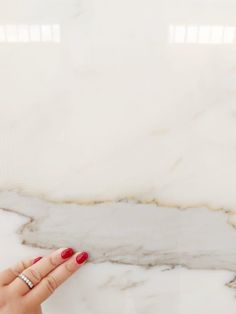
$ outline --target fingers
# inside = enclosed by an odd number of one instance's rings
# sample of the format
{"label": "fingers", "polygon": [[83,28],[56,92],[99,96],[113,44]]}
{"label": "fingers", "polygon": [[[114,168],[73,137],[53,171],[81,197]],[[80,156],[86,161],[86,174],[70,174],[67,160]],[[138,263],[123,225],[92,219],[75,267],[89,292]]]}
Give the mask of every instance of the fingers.
{"label": "fingers", "polygon": [[34,288],[28,293],[26,297],[29,301],[34,303],[35,304],[40,304],[46,300],[55,290],[57,288],[63,283],[74,273],[87,261],[88,257],[88,253],[84,252],[83,252],[76,255],[69,259],[69,260],[58,267],[53,271],[46,277]]}
{"label": "fingers", "polygon": [[[74,254],[74,250],[72,248],[68,248],[66,249],[61,249],[54,252],[48,256],[45,257],[41,259],[36,263],[32,265],[23,271],[23,273],[33,284],[35,286],[45,277],[52,271],[61,264],[63,263]],[[29,292],[29,288],[20,278],[16,278],[11,284],[12,288],[16,293],[20,295],[24,295]]]}
{"label": "fingers", "polygon": [[9,285],[12,281],[16,279],[18,275],[33,264],[34,260],[35,259],[27,259],[21,261],[12,267],[9,268],[1,272],[0,273],[0,286]]}

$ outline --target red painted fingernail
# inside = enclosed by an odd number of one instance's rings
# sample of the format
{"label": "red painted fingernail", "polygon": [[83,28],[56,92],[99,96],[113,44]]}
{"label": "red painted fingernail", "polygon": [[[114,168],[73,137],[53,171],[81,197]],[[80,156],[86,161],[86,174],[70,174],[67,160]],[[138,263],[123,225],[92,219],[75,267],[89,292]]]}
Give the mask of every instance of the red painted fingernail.
{"label": "red painted fingernail", "polygon": [[69,248],[65,249],[63,252],[62,250],[61,257],[64,259],[66,259],[70,257],[74,254],[74,250],[72,248]]}
{"label": "red painted fingernail", "polygon": [[89,257],[87,252],[83,252],[79,254],[76,258],[76,262],[79,264],[81,264],[85,262],[88,258]]}
{"label": "red painted fingernail", "polygon": [[42,259],[42,257],[38,257],[33,260],[33,264],[37,263],[38,261]]}

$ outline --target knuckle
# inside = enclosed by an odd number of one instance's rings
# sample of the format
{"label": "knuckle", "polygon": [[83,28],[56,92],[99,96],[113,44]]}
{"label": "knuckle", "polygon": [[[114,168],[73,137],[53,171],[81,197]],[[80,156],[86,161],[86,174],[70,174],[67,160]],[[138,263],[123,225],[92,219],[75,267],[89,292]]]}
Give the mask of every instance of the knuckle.
{"label": "knuckle", "polygon": [[57,264],[54,259],[52,255],[48,257],[48,260],[51,266],[53,267],[57,266]]}
{"label": "knuckle", "polygon": [[21,273],[20,272],[16,267],[14,268],[9,268],[6,270],[10,273],[8,274],[12,274],[13,276],[17,276]]}
{"label": "knuckle", "polygon": [[24,269],[28,267],[26,262],[25,261],[21,261],[21,264]]}
{"label": "knuckle", "polygon": [[51,294],[57,289],[58,285],[54,277],[53,276],[49,276],[44,279],[45,281],[45,283],[46,287],[50,294]]}
{"label": "knuckle", "polygon": [[19,261],[21,262],[18,262],[14,270],[13,269],[14,272],[19,274],[20,273],[25,269],[27,268],[27,267],[24,261]]}
{"label": "knuckle", "polygon": [[26,272],[23,274],[35,283],[37,284],[38,283],[42,280],[42,276],[40,272],[38,270],[32,269],[28,269],[27,272]]}
{"label": "knuckle", "polygon": [[69,263],[66,263],[64,266],[65,271],[69,273],[70,274],[72,274],[74,271]]}

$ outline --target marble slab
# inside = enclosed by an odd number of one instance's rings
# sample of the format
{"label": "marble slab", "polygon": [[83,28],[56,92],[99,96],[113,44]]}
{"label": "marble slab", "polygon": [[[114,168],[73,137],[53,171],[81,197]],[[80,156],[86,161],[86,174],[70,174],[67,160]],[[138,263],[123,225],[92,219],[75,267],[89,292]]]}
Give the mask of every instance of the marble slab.
{"label": "marble slab", "polygon": [[71,313],[130,313],[197,314],[212,313],[235,312],[236,306],[234,295],[236,263],[236,103],[236,3],[232,0],[181,1],[143,0],[46,0],[21,0],[0,1],[0,228],[4,242],[0,240],[1,246],[8,244],[9,260],[0,262],[2,268],[15,257],[19,258],[23,255],[69,245],[79,250],[85,249],[90,252],[91,260],[80,275],[71,281],[45,306],[49,313],[63,313],[69,301],[71,305]]}
{"label": "marble slab", "polygon": [[[231,281],[234,275],[232,272],[216,270],[188,270],[182,267],[156,266],[150,268],[123,264],[105,262],[99,264],[89,263],[86,265],[63,286],[55,292],[54,296],[44,304],[43,309],[46,313],[52,314],[56,313],[61,314],[68,312],[68,304],[70,314],[77,314],[78,312],[89,313],[107,314],[114,313],[130,314],[145,313],[155,314],[157,311],[168,314],[188,314],[211,313],[222,314],[227,307],[227,313],[231,314],[235,313],[236,308],[235,297],[235,293],[232,289],[228,289],[225,284]],[[38,254],[46,254],[45,250],[37,249],[27,246],[22,246],[16,233],[17,229],[21,228],[22,224],[27,223],[27,218],[14,214],[2,210],[1,215],[0,242],[1,248],[4,248],[5,258],[0,260],[1,267],[6,267],[10,264],[15,263],[15,260],[29,256],[38,256]]]}

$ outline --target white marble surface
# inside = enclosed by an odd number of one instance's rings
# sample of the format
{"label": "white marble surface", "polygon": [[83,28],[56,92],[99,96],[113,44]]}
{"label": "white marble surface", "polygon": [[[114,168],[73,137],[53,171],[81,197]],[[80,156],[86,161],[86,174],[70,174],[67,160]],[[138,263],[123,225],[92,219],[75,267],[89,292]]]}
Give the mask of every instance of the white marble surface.
{"label": "white marble surface", "polygon": [[72,245],[78,249],[88,249],[91,255],[91,262],[45,305],[49,313],[63,313],[70,302],[70,313],[161,313],[165,314],[210,313],[235,313],[234,283],[224,286],[233,279],[236,268],[236,199],[235,195],[236,175],[236,3],[232,0],[181,1],[141,0],[64,0],[0,1],[0,209],[1,246],[7,243],[8,259],[0,261],[0,267],[25,254],[37,254],[40,247],[46,249],[63,245]]}
{"label": "white marble surface", "polygon": [[[233,290],[225,287],[225,283],[230,281],[234,275],[233,272],[208,270],[189,270],[179,267],[172,269],[167,266],[162,266],[149,268],[145,268],[133,265],[125,265],[105,262],[100,264],[89,263],[85,266],[62,287],[56,291],[53,297],[44,304],[43,308],[46,313],[52,314],[56,313],[61,314],[68,313],[73,314],[84,313],[94,314],[92,313],[105,314],[111,313],[118,314],[130,314],[145,313],[156,314],[157,312],[168,314],[189,314],[190,312],[194,314],[206,314],[210,313],[223,314],[227,308],[227,313],[234,314],[236,309],[235,294]],[[26,256],[33,256],[37,253],[46,254],[44,250],[34,249],[21,245],[15,232],[27,220],[12,213],[1,212],[0,244],[6,254],[1,261],[1,267],[5,267],[10,263],[14,263],[16,258],[22,258]]]}

